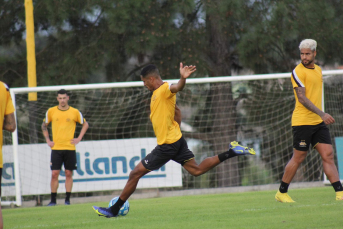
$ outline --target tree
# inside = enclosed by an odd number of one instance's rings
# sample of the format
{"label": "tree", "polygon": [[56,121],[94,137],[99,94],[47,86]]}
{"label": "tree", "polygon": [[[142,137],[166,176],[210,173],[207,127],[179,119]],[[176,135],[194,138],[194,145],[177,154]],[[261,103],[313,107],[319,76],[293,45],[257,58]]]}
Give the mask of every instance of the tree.
{"label": "tree", "polygon": [[308,38],[314,39],[318,42],[318,46],[317,50],[318,54],[317,59],[321,65],[327,65],[341,62],[343,58],[341,41],[343,33],[340,29],[343,23],[342,8],[342,1],[338,0],[322,1],[313,1],[309,2],[303,0],[299,1],[291,0],[283,1],[268,0],[264,1],[254,1],[249,16],[246,21],[247,25],[247,32],[243,35],[238,47],[240,60],[244,66],[250,68],[256,73],[287,72],[291,72],[298,62],[299,58],[299,51],[298,46],[301,40]]}
{"label": "tree", "polygon": [[18,0],[14,1],[0,0],[0,26],[1,30],[0,39],[0,80],[5,81],[9,85],[24,86],[19,83],[26,79],[26,67],[25,63],[26,61],[25,50],[25,46],[23,46],[23,33],[25,30],[25,20],[23,20],[25,16],[24,6],[23,2]]}

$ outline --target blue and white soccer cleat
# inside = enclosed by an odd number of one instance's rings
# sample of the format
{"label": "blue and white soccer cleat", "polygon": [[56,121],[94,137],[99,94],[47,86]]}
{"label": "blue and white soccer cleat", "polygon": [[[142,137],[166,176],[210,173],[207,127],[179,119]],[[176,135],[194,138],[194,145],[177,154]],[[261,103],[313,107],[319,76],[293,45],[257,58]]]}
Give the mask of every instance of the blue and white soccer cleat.
{"label": "blue and white soccer cleat", "polygon": [[50,206],[48,207],[52,206],[56,206],[57,204],[53,202],[51,202],[46,206]]}
{"label": "blue and white soccer cleat", "polygon": [[230,143],[229,148],[230,149],[232,149],[237,156],[242,155],[254,155],[256,154],[253,148],[251,148],[239,145],[238,142],[234,141]]}
{"label": "blue and white soccer cleat", "polygon": [[66,200],[65,201],[65,205],[70,205],[70,201]]}
{"label": "blue and white soccer cleat", "polygon": [[106,208],[94,206],[92,207],[95,212],[100,216],[103,216],[107,218],[116,217],[118,216],[116,215],[114,215],[111,210],[110,208]]}

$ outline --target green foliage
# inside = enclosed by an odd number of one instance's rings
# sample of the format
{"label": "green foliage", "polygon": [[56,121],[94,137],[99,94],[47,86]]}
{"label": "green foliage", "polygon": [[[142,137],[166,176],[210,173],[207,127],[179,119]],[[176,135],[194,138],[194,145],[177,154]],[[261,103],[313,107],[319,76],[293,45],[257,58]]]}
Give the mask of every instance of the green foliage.
{"label": "green foliage", "polygon": [[242,179],[242,186],[261,185],[274,183],[274,180],[272,175],[270,172],[270,170],[266,169],[264,163],[259,160],[260,159],[254,160],[253,161],[250,157],[250,161],[248,157],[242,157],[238,159],[240,159],[240,163],[245,165],[241,167]]}
{"label": "green foliage", "polygon": [[[40,1],[34,0],[34,10],[37,62],[37,74],[38,86],[105,82],[134,81],[139,80],[139,69],[149,63],[155,63],[159,67],[164,78],[178,78],[179,61],[197,65],[197,73],[194,77],[231,75],[231,68],[242,69],[251,69],[256,73],[281,72],[289,72],[299,58],[298,45],[302,39],[311,37],[318,41],[318,60],[323,64],[342,62],[342,39],[343,9],[341,0],[319,1],[272,0],[260,1],[235,0],[231,1],[216,0],[212,1],[199,0],[173,1],[140,0],[134,1],[110,0],[58,0]],[[13,87],[27,86],[26,74],[25,29],[25,10],[23,2],[0,0],[0,27],[2,31],[0,38],[0,78]]]}
{"label": "green foliage", "polygon": [[308,38],[316,39],[318,43],[318,61],[324,65],[342,61],[342,46],[341,42],[343,34],[339,28],[343,26],[343,21],[341,1],[300,1],[292,0],[282,1],[268,0],[266,1],[254,1],[250,14],[246,21],[247,31],[243,36],[238,46],[240,56],[243,66],[253,69],[256,73],[289,72],[294,68],[299,58],[299,51],[298,46],[301,40]]}
{"label": "green foliage", "polygon": [[23,34],[25,30],[25,10],[23,1],[15,0],[16,1],[0,0],[0,26],[1,30],[0,37],[0,80],[5,82],[9,85],[21,86],[26,85],[20,83],[27,82],[26,69],[26,56],[25,47],[23,44]]}
{"label": "green foliage", "polygon": [[13,42],[18,45],[22,40],[22,34],[25,30],[25,26],[24,19],[25,17],[24,4],[22,1],[18,0],[11,1],[7,0],[0,0],[0,25],[1,30],[0,41],[0,46],[9,45]]}
{"label": "green foliage", "polygon": [[[91,82],[103,82],[139,80],[139,69],[147,63],[153,63],[157,64],[165,78],[178,78],[179,61],[198,65],[197,75],[203,76],[210,72],[214,73],[218,67],[214,65],[220,60],[228,65],[229,69],[231,64],[231,52],[215,55],[216,50],[211,47],[218,39],[212,36],[212,31],[216,30],[211,23],[220,27],[219,34],[225,40],[224,47],[233,47],[237,41],[237,29],[241,23],[234,23],[242,11],[234,9],[242,7],[244,1],[234,1],[230,4],[219,1],[215,4],[199,1],[195,2],[190,0],[184,1],[93,1],[65,0],[57,1],[34,1],[35,31],[36,31],[37,75],[38,85],[56,85],[75,84]],[[26,86],[26,80],[25,41],[17,38],[23,35],[24,31],[22,26],[16,31],[17,37],[10,33],[11,40],[0,41],[0,45],[14,41],[22,47],[20,54],[21,64],[16,63],[14,67],[16,71],[20,68],[21,81],[10,80],[13,75],[7,68],[9,59],[5,59],[0,73],[5,81],[9,82],[10,86]],[[19,15],[17,25],[24,25],[24,7],[16,9],[8,8],[10,14]],[[219,71],[218,75],[230,75],[230,71]],[[218,11],[225,20],[218,18]],[[8,47],[12,52],[16,47]],[[11,24],[12,28],[15,24]]]}

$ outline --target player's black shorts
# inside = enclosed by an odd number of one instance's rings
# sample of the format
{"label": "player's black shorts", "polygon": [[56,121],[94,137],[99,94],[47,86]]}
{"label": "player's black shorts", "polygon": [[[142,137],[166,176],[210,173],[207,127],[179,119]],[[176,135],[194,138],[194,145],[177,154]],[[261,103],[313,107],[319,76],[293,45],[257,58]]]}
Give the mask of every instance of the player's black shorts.
{"label": "player's black shorts", "polygon": [[330,135],[329,130],[324,122],[321,123],[317,125],[312,125],[294,126],[292,127],[293,133],[293,148],[300,151],[308,151],[310,144],[311,144],[313,148],[319,143],[332,144]]}
{"label": "player's black shorts", "polygon": [[144,167],[148,170],[153,171],[151,170],[156,170],[163,166],[165,164],[170,160],[172,160],[182,165],[183,165],[188,161],[194,158],[194,154],[189,150],[186,140],[182,137],[176,142],[171,144],[165,144],[156,146],[154,150],[149,154],[141,161]]}
{"label": "player's black shorts", "polygon": [[76,150],[52,150],[51,155],[51,159],[50,164],[51,170],[61,170],[62,164],[64,164],[64,168],[67,170],[76,170],[77,168]]}

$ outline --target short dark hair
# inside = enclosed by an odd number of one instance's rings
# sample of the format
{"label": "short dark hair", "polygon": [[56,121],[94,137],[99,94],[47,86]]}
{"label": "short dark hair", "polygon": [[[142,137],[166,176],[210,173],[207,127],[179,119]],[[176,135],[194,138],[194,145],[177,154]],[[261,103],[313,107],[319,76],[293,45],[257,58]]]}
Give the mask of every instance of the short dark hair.
{"label": "short dark hair", "polygon": [[60,94],[66,94],[68,97],[69,95],[68,91],[64,90],[66,89],[60,89],[62,90],[57,91],[57,95]]}
{"label": "short dark hair", "polygon": [[151,75],[160,76],[159,71],[155,65],[151,64],[148,65],[142,69],[141,74],[142,77],[147,77],[145,76]]}

